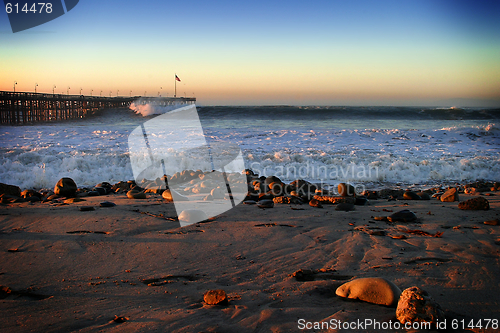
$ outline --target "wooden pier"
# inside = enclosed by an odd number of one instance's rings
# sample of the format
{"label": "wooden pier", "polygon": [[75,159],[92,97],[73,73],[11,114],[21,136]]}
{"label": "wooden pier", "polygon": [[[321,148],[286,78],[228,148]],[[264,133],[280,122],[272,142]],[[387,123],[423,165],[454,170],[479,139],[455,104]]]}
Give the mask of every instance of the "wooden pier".
{"label": "wooden pier", "polygon": [[75,95],[52,94],[0,91],[0,124],[9,125],[20,125],[41,122],[47,122],[83,118],[96,114],[101,110],[111,108],[118,108],[129,107],[131,103],[138,100],[142,105],[152,100],[161,105],[182,104],[190,104],[195,102],[196,98],[155,98],[135,96],[133,97],[106,97]]}

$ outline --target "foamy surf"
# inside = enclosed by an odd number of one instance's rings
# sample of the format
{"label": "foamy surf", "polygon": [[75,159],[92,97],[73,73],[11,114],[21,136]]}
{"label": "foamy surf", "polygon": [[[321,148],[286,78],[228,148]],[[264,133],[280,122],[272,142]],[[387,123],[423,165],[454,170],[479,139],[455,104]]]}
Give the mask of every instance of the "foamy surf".
{"label": "foamy surf", "polygon": [[[460,122],[452,121],[436,123],[434,128],[428,128],[428,122],[418,130],[419,123],[415,120],[407,122],[418,129],[392,129],[370,128],[372,122],[369,118],[359,125],[369,129],[333,127],[342,120],[337,111],[331,129],[325,127],[327,116],[324,112],[317,116],[309,110],[311,119],[298,126],[288,125],[286,114],[275,120],[268,117],[278,117],[271,114],[264,118],[252,113],[255,108],[239,108],[235,111],[228,107],[214,114],[205,108],[199,110],[200,120],[207,143],[228,142],[240,146],[245,166],[260,174],[277,175],[285,181],[291,181],[298,178],[335,185],[339,182],[351,182],[356,184],[398,183],[403,184],[449,184],[455,182],[473,181],[478,179],[497,180],[500,169],[500,130],[496,124],[485,121]],[[0,182],[19,186],[23,188],[52,188],[60,177],[72,177],[79,186],[92,186],[102,181],[115,182],[134,179],[127,140],[133,129],[147,121],[143,116],[166,112],[172,107],[152,104],[141,110],[109,110],[97,118],[44,125],[14,127],[0,126]],[[196,150],[183,153],[193,155],[189,158],[183,158],[183,169],[200,169],[200,162],[196,158]],[[212,167],[210,162],[201,165],[207,171]],[[165,161],[166,167],[176,162]],[[315,126],[321,119],[323,127]],[[277,106],[278,114],[283,111]],[[385,128],[391,124],[387,120]]]}
{"label": "foamy surf", "polygon": [[154,115],[163,114],[172,111],[186,105],[179,103],[167,103],[160,98],[146,99],[141,98],[135,101],[130,105],[130,109],[134,111],[135,113],[140,114],[145,117]]}

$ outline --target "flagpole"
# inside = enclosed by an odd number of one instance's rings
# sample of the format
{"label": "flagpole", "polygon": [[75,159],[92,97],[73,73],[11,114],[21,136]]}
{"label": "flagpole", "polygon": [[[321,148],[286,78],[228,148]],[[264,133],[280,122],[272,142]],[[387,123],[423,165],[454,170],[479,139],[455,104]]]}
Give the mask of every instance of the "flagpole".
{"label": "flagpole", "polygon": [[174,99],[176,96],[176,87],[177,77],[175,72],[174,81],[174,87],[175,85],[174,92]]}

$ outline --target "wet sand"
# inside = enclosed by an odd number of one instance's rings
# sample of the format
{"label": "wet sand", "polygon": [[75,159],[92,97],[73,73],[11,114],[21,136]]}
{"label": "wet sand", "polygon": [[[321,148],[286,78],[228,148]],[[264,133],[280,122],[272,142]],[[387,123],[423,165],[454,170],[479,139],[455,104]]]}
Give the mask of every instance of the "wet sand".
{"label": "wet sand", "polygon": [[[449,320],[500,319],[500,226],[485,225],[484,221],[500,219],[500,196],[495,191],[492,196],[484,196],[491,203],[488,211],[461,211],[457,202],[413,200],[398,201],[372,200],[350,212],[336,211],[332,204],[321,209],[303,205],[276,204],[274,208],[265,209],[243,204],[211,220],[181,228],[171,218],[176,216],[173,204],[164,202],[160,195],[149,195],[147,200],[128,199],[124,193],[88,198],[83,202],[59,206],[47,203],[24,203],[0,205],[0,285],[8,287],[11,292],[0,292],[1,332],[68,332],[146,332],[155,330],[169,332],[309,332],[322,330],[299,330],[299,319],[311,322],[337,320],[348,321],[371,319],[383,322],[396,321],[395,308],[342,299],[335,295],[336,288],[347,281],[360,277],[383,277],[395,283],[402,290],[415,285],[427,291],[440,304]],[[409,209],[417,215],[419,221],[411,223],[392,223],[374,220],[373,216],[386,216],[403,209]],[[203,301],[203,293],[211,289],[224,289],[229,296],[229,304],[225,306],[208,306]],[[313,281],[298,281],[292,274],[301,269],[313,270]],[[432,235],[442,231],[441,238],[404,232],[408,230],[425,231]],[[105,200],[117,203],[115,207],[101,208],[98,203]],[[79,206],[93,206],[95,211],[80,211]],[[460,193],[461,202],[474,196]],[[365,328],[354,332],[373,331]]]}

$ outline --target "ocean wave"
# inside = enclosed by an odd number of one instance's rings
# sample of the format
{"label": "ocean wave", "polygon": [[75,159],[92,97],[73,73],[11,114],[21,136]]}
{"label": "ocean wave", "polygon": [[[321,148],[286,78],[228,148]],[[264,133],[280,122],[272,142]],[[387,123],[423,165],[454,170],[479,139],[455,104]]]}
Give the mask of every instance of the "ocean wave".
{"label": "ocean wave", "polygon": [[185,106],[185,104],[176,103],[172,104],[167,104],[159,98],[155,99],[143,99],[141,98],[131,103],[130,108],[132,110],[137,114],[140,114],[145,117],[157,114],[163,114],[173,110],[177,109],[182,106]]}
{"label": "ocean wave", "polygon": [[462,108],[450,107],[446,108],[434,107],[418,108],[420,107],[359,107],[337,106],[256,106],[252,107],[248,106],[205,106],[199,108],[200,112],[209,117],[223,118],[228,117],[241,119],[241,116],[249,117],[253,119],[275,119],[298,118],[306,119],[321,118],[327,119],[331,118],[342,119],[397,119],[416,120],[420,119],[433,120],[445,120],[500,119],[500,108]]}
{"label": "ocean wave", "polygon": [[[220,141],[238,145],[242,150],[246,166],[260,173],[282,174],[285,181],[297,178],[335,183],[340,181],[359,182],[386,182],[411,184],[428,182],[471,181],[478,179],[498,180],[500,148],[500,130],[497,122],[484,122],[479,125],[449,125],[419,129],[387,128],[346,128],[288,127],[286,122],[274,121],[262,122],[260,126],[256,126],[251,111],[258,117],[260,110],[283,112],[279,107],[241,108],[252,125],[248,127],[228,126],[211,126],[206,122],[214,113],[202,107],[199,112],[204,129],[205,140],[210,144]],[[23,188],[52,188],[60,177],[71,177],[81,186],[91,186],[103,181],[115,182],[133,179],[127,141],[130,132],[144,121],[144,117],[127,110],[105,112],[101,119],[90,119],[83,122],[68,122],[48,125],[0,128],[0,182],[19,186]],[[187,169],[210,168],[212,163],[202,163],[194,157],[182,160],[182,167]],[[324,109],[303,107],[300,112],[309,112]],[[242,123],[243,114],[233,123]],[[166,166],[178,163],[166,160]],[[367,125],[373,122],[369,119],[362,124]],[[349,109],[337,108],[343,112]],[[316,120],[321,121],[322,114]],[[394,108],[384,112],[390,113]]]}
{"label": "ocean wave", "polygon": [[311,181],[332,184],[340,182],[350,182],[356,184],[371,182],[398,183],[410,184],[463,182],[481,179],[496,180],[500,171],[500,159],[479,157],[469,158],[456,158],[424,159],[417,158],[411,159],[385,155],[378,158],[374,157],[361,159],[355,158],[337,158],[325,160],[313,156],[301,157],[301,161],[297,162],[292,159],[276,159],[266,155],[261,158],[254,155],[247,157],[247,167],[259,174],[264,176],[275,175],[286,181],[292,181],[296,179],[305,179]]}

